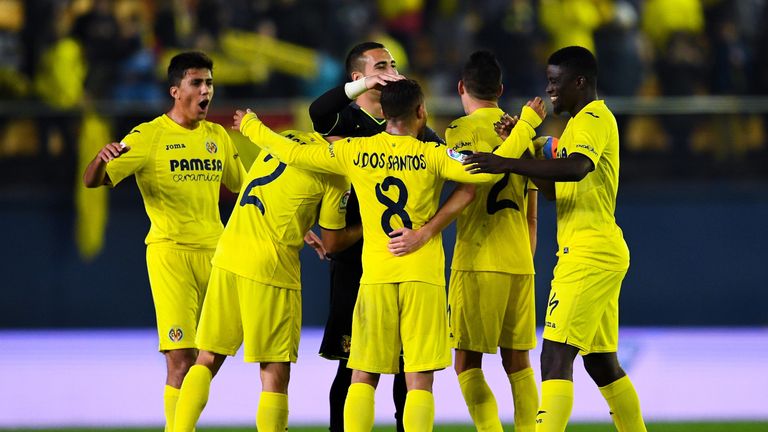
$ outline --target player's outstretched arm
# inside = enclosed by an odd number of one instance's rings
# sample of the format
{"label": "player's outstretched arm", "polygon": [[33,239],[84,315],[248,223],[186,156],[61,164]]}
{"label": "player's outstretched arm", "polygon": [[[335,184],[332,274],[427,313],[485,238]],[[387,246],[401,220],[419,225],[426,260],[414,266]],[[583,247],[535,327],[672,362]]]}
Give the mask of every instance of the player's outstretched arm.
{"label": "player's outstretched arm", "polygon": [[94,188],[99,186],[111,184],[110,180],[106,172],[106,167],[107,163],[119,157],[130,150],[130,147],[122,143],[113,142],[106,145],[101,149],[91,163],[87,166],[83,176],[84,185],[89,188]]}
{"label": "player's outstretched arm", "polygon": [[346,174],[345,166],[335,154],[332,145],[328,147],[320,146],[302,146],[287,138],[273,131],[262,122],[249,108],[247,111],[237,110],[233,117],[234,123],[232,128],[238,130],[252,142],[282,162],[288,165],[317,172],[335,174]]}
{"label": "player's outstretched arm", "polygon": [[545,160],[504,158],[492,153],[474,153],[465,159],[464,164],[467,171],[474,173],[503,173],[508,172],[527,176],[534,179],[538,187],[537,179],[556,181],[579,181],[594,169],[594,164],[587,156],[576,153],[564,159]]}
{"label": "player's outstretched arm", "polygon": [[425,224],[421,227],[415,230],[403,227],[395,230],[388,235],[392,238],[388,244],[388,248],[391,253],[396,256],[403,256],[417,251],[433,237],[441,232],[474,200],[476,187],[468,184],[457,184],[450,196],[443,204],[435,215]]}

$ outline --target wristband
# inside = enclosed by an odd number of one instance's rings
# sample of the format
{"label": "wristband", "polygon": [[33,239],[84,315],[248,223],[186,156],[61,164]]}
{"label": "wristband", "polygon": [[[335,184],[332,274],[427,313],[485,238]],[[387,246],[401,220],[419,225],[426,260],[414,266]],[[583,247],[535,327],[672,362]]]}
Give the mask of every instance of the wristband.
{"label": "wristband", "polygon": [[355,100],[359,96],[368,90],[366,84],[365,79],[367,78],[363,77],[359,79],[345,84],[344,89],[345,93],[350,100]]}

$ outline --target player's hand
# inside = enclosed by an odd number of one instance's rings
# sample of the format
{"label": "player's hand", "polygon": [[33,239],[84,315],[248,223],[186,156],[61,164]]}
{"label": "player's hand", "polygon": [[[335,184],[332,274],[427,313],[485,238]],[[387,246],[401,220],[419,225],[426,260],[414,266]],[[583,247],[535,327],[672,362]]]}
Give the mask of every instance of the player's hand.
{"label": "player's hand", "polygon": [[119,157],[130,150],[130,146],[124,145],[126,144],[116,142],[112,142],[103,147],[99,152],[97,156],[99,158],[104,162],[107,163],[110,161]]}
{"label": "player's hand", "polygon": [[546,117],[546,108],[543,101],[540,97],[535,97],[534,99],[527,101],[526,105],[533,109],[539,116],[543,121]]}
{"label": "player's hand", "polygon": [[464,159],[463,165],[465,166],[465,170],[470,172],[473,174],[483,173],[498,174],[508,172],[507,164],[510,159],[502,157],[492,153],[475,152]]}
{"label": "player's hand", "polygon": [[241,110],[236,110],[234,115],[233,118],[233,125],[231,129],[239,131],[240,130],[240,126],[243,118],[246,114],[252,113],[251,109],[246,109],[246,111],[245,112]]}
{"label": "player's hand", "polygon": [[519,117],[517,116],[511,116],[505,112],[498,122],[494,123],[494,129],[497,134],[502,140],[502,141],[506,140],[514,126],[518,123]]}
{"label": "player's hand", "polygon": [[399,228],[389,233],[390,239],[388,246],[389,251],[395,256],[403,256],[416,251],[422,247],[426,242],[428,240],[420,230],[414,230],[407,228]]}
{"label": "player's hand", "polygon": [[306,244],[314,249],[318,256],[319,260],[328,260],[327,252],[323,244],[321,239],[310,229],[304,236],[304,240]]}
{"label": "player's hand", "polygon": [[401,80],[405,78],[404,75],[384,73],[372,75],[365,77],[366,88],[370,90],[375,88],[379,90],[383,87],[387,85],[387,83]]}

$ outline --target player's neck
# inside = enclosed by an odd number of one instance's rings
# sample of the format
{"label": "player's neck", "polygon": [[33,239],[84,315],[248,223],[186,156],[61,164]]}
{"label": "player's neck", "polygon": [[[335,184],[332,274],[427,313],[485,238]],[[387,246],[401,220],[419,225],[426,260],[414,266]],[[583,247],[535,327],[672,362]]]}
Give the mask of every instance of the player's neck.
{"label": "player's neck", "polygon": [[571,117],[575,117],[585,106],[594,101],[597,100],[597,95],[596,90],[588,93],[583,97],[578,100],[572,109],[569,113]]}
{"label": "player's neck", "polygon": [[484,100],[472,98],[467,98],[464,104],[465,112],[468,116],[477,110],[483,108],[498,108],[498,100]]}
{"label": "player's neck", "polygon": [[358,97],[355,101],[358,105],[370,115],[380,119],[384,117],[383,114],[379,97],[373,95],[370,91],[365,93]]}
{"label": "player's neck", "polygon": [[391,119],[387,121],[386,132],[391,135],[402,136],[410,136],[415,138],[419,136],[419,127],[418,122],[411,120],[401,120]]}
{"label": "player's neck", "polygon": [[185,116],[178,110],[175,107],[165,114],[174,121],[174,122],[187,129],[193,130],[197,128],[200,124],[200,120],[195,119],[191,119]]}

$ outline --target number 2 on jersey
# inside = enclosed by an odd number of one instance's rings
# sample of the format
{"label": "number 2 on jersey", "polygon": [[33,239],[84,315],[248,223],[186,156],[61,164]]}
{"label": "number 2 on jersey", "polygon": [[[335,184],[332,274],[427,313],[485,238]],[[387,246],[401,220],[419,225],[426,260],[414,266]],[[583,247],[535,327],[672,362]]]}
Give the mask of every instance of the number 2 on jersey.
{"label": "number 2 on jersey", "polygon": [[[286,167],[285,163],[280,162],[271,174],[253,179],[248,185],[245,190],[240,201],[240,206],[244,206],[247,204],[254,204],[264,216],[266,210],[262,201],[256,196],[250,195],[251,190],[255,187],[265,185],[275,180],[285,171]],[[272,158],[272,155],[267,154],[263,161],[266,162]]]}
{"label": "number 2 on jersey", "polygon": [[[394,216],[399,216],[402,221],[404,227],[412,229],[412,221],[405,209],[408,197],[408,192],[406,186],[403,181],[395,177],[389,176],[384,179],[381,184],[376,184],[375,190],[378,201],[388,208],[382,213],[381,220],[381,225],[386,235],[393,231],[390,219]],[[397,201],[394,201],[383,193],[389,190],[390,186],[396,186],[399,191]]]}
{"label": "number 2 on jersey", "polygon": [[492,215],[501,210],[506,208],[510,208],[519,211],[519,207],[513,200],[507,199],[503,199],[499,200],[498,198],[503,189],[508,185],[510,177],[510,173],[506,173],[499,181],[494,184],[490,191],[487,199],[486,208],[488,214]]}

